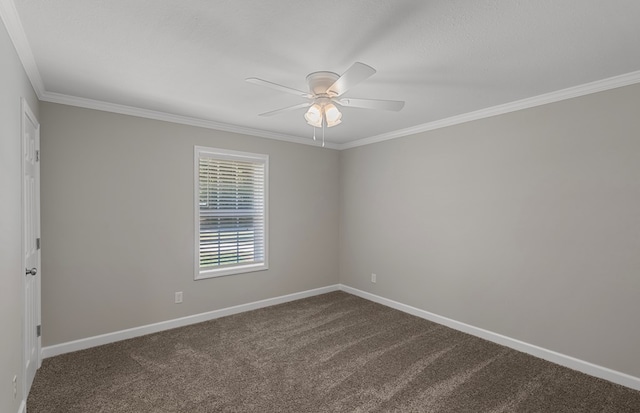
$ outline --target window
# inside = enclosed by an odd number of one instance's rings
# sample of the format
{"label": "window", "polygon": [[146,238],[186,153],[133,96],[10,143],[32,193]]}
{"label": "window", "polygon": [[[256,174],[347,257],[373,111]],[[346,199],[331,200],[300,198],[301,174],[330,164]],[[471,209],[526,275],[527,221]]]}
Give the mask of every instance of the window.
{"label": "window", "polygon": [[197,250],[195,268],[195,279],[200,279],[268,269],[267,225],[268,173],[268,156],[195,146],[195,229]]}

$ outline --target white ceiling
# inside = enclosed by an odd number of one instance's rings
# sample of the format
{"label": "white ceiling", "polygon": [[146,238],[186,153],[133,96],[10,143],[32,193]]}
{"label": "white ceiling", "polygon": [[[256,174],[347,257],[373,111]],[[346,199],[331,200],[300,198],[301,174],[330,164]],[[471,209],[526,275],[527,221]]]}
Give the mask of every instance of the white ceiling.
{"label": "white ceiling", "polygon": [[313,130],[303,119],[304,109],[272,117],[261,117],[257,114],[303,102],[301,98],[244,82],[246,77],[257,77],[306,91],[305,77],[309,72],[325,70],[341,73],[357,60],[376,68],[377,74],[350,90],[344,97],[403,100],[407,103],[401,112],[343,108],[343,123],[326,131],[326,139],[341,148],[379,136],[397,136],[449,118],[622,75],[631,75],[632,82],[640,82],[640,0],[464,0],[416,1],[329,0],[317,1],[285,0],[271,1],[227,0],[13,0],[26,40],[22,46],[15,44],[27,66],[32,52],[30,78],[45,100],[115,104],[205,121],[222,129],[243,131],[261,136],[310,139]]}

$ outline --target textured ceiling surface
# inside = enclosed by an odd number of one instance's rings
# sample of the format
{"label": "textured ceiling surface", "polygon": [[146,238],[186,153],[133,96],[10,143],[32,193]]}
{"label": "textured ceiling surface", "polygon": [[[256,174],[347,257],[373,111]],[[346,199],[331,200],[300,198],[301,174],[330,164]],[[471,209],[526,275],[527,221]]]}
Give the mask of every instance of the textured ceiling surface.
{"label": "textured ceiling surface", "polygon": [[271,117],[261,117],[257,114],[304,102],[302,98],[244,82],[247,77],[257,77],[306,91],[305,76],[311,72],[324,70],[342,73],[357,61],[373,66],[378,72],[346,93],[345,97],[403,100],[407,103],[400,113],[343,107],[343,123],[326,131],[327,141],[343,144],[546,93],[640,70],[640,1],[634,0],[466,0],[416,1],[328,0],[317,2],[294,0],[263,1],[233,0],[13,0],[46,92],[129,106],[291,136],[310,138],[313,130],[303,119],[304,109]]}

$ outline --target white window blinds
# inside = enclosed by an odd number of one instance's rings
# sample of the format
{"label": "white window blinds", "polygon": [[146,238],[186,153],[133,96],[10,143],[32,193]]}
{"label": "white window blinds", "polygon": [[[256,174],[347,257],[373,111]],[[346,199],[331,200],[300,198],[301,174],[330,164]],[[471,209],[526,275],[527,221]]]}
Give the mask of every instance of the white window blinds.
{"label": "white window blinds", "polygon": [[204,278],[267,269],[267,174],[268,156],[207,148],[196,147],[196,208],[197,216],[196,229],[198,249],[196,278]]}

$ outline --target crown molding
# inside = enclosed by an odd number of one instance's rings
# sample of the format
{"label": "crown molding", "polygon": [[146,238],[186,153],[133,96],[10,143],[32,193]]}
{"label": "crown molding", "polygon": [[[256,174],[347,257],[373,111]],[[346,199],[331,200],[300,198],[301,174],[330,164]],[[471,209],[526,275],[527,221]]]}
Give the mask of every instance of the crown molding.
{"label": "crown molding", "polygon": [[[172,114],[168,113],[112,103],[50,92],[44,92],[40,98],[41,101],[49,102],[84,108],[162,121],[204,128],[235,133],[283,141],[319,147],[319,145],[310,138],[306,138],[297,136],[277,133],[230,124],[208,120]],[[333,149],[338,149],[338,145],[327,142],[324,148]]]}
{"label": "crown molding", "polygon": [[[331,149],[343,150],[413,135],[424,132],[491,117],[521,110],[635,84],[640,82],[640,71],[633,72],[524,99],[446,118],[427,123],[341,144],[326,142],[325,147]],[[318,146],[312,139],[302,137],[277,133],[235,125],[172,114],[67,95],[45,91],[39,94],[40,100],[50,102],[146,118],[193,126],[248,135],[314,146]]]}
{"label": "crown molding", "polygon": [[463,123],[486,118],[543,105],[586,95],[634,84],[640,83],[640,71],[633,72],[576,86],[532,97],[475,111],[438,120],[408,128],[398,130],[337,145],[339,150],[347,149],[399,138]]}
{"label": "crown molding", "polygon": [[25,71],[38,98],[42,96],[45,91],[44,84],[36,63],[35,58],[30,47],[23,27],[13,1],[9,0],[0,0],[0,17],[4,23],[10,38],[14,46]]}

